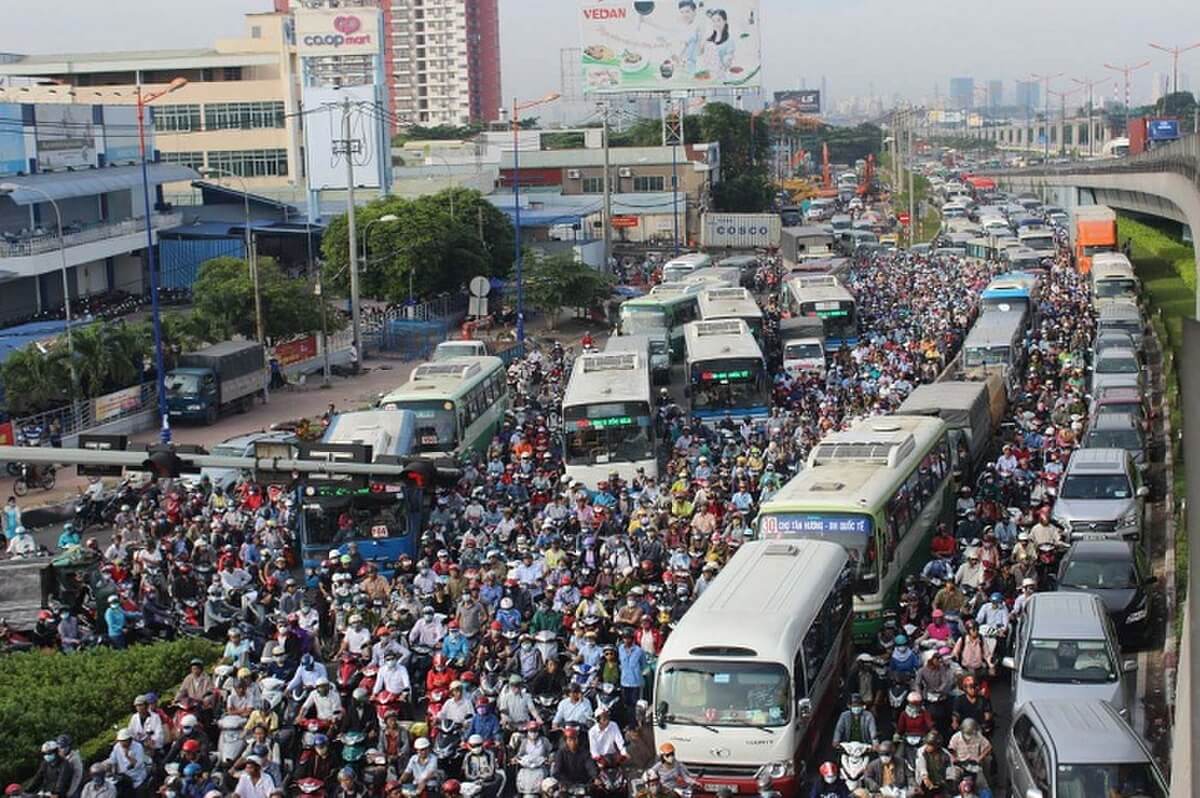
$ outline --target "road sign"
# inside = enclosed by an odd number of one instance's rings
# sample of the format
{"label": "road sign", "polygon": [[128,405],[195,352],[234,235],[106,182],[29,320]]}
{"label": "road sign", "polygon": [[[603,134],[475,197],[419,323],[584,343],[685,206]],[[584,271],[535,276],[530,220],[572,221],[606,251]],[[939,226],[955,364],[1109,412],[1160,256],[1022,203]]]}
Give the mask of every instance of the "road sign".
{"label": "road sign", "polygon": [[487,296],[491,289],[490,281],[485,277],[481,275],[473,278],[469,284],[470,292],[472,296],[481,298]]}
{"label": "road sign", "polygon": [[[79,437],[79,447],[83,449],[102,452],[113,451],[125,451],[128,441],[126,435],[105,435],[81,433]],[[79,464],[76,469],[79,476],[120,477],[124,473],[121,465],[109,465]]]}
{"label": "road sign", "polygon": [[910,214],[906,212],[902,212],[897,214],[897,218],[900,224],[907,226],[911,220]]}

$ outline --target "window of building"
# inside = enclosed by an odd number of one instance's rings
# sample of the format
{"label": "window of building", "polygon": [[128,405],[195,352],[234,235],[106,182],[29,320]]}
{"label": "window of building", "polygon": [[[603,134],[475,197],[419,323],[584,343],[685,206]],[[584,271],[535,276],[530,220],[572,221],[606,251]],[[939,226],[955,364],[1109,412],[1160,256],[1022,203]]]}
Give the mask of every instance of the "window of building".
{"label": "window of building", "polygon": [[633,192],[661,192],[665,190],[665,178],[662,176],[637,176],[633,178]]}
{"label": "window of building", "polygon": [[238,81],[242,80],[242,68],[237,66],[233,67],[226,67],[223,71],[223,79],[226,81]]}
{"label": "window of building", "polygon": [[199,151],[185,151],[181,152],[160,152],[162,162],[181,165],[198,170],[204,168],[204,153]]}
{"label": "window of building", "polygon": [[598,194],[603,192],[603,177],[585,177],[582,180],[581,193]]}
{"label": "window of building", "polygon": [[212,103],[204,105],[205,130],[272,128],[284,128],[284,103],[280,101],[259,101],[257,102]]}
{"label": "window of building", "polygon": [[207,155],[208,166],[213,169],[230,172],[242,177],[286,176],[288,172],[287,151],[282,149],[209,151]]}
{"label": "window of building", "polygon": [[173,104],[154,106],[152,110],[155,129],[160,132],[166,131],[183,132],[197,131],[201,130],[201,107],[197,104]]}

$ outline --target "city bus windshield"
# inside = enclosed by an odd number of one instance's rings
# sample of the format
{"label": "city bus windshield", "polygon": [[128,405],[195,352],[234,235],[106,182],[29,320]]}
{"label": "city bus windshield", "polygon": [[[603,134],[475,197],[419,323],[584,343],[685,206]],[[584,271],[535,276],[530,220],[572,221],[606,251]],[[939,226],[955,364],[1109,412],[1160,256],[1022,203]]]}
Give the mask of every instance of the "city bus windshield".
{"label": "city bus windshield", "polygon": [[404,502],[393,493],[380,496],[373,495],[357,496],[323,497],[305,501],[303,508],[304,516],[304,547],[334,547],[353,541],[372,540],[404,536],[407,526],[407,518]]}
{"label": "city bus windshield", "polygon": [[685,725],[737,727],[752,726],[781,727],[789,722],[791,710],[791,680],[785,667],[779,663],[709,660],[693,660],[667,663],[660,670],[655,694],[658,706],[664,713],[664,722]]}
{"label": "city bus windshield", "polygon": [[621,308],[621,331],[623,335],[651,334],[665,330],[667,326],[667,313],[662,307],[655,307],[627,306]]}
{"label": "city bus windshield", "polygon": [[767,388],[763,365],[760,360],[740,359],[731,359],[693,364],[690,382],[692,387],[692,407],[697,410],[735,410],[740,408],[763,407],[767,405]]}
{"label": "city bus windshield", "polygon": [[402,400],[395,402],[384,402],[386,408],[409,410],[414,413],[416,423],[415,444],[415,452],[443,452],[455,449],[458,441],[456,418],[454,403],[446,400],[429,400],[407,401]]}
{"label": "city bus windshield", "polygon": [[590,465],[621,462],[635,462],[654,459],[654,448],[652,420],[649,404],[644,402],[626,402],[575,406],[564,408],[564,423],[567,465]]}

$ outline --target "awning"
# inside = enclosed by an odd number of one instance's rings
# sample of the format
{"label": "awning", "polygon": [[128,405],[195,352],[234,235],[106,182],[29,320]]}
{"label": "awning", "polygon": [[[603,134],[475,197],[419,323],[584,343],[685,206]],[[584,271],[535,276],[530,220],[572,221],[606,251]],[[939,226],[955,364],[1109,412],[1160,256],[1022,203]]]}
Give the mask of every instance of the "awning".
{"label": "awning", "polygon": [[[70,198],[91,196],[138,187],[142,184],[141,165],[130,165],[71,172],[58,172],[3,178],[0,182],[13,184],[18,188],[7,196],[17,205],[30,205],[45,202],[47,196],[56,201]],[[153,185],[178,181],[189,181],[198,177],[198,172],[188,167],[177,164],[155,163],[147,167],[149,182]]]}
{"label": "awning", "polygon": [[193,181],[192,186],[200,190],[203,203],[207,205],[230,203],[243,204],[247,199],[251,206],[257,205],[281,212],[287,217],[299,215],[300,211],[296,206],[287,203],[261,194],[249,193],[244,194],[237,188],[203,180]]}

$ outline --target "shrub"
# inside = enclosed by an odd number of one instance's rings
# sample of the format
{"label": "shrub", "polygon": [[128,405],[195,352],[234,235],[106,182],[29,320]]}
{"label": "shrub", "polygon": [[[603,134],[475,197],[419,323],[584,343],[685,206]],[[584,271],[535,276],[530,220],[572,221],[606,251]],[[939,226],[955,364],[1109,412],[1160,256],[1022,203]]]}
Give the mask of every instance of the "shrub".
{"label": "shrub", "polygon": [[182,680],[193,657],[215,662],[221,650],[213,643],[203,639],[182,639],[170,642],[132,647],[123,651],[101,648],[69,654],[34,651],[0,657],[0,741],[0,784],[28,778],[37,767],[40,744],[63,733],[70,734],[85,759],[107,752],[101,748],[111,739],[113,724],[123,722],[132,711],[132,701],[138,694],[152,691],[165,692]]}

